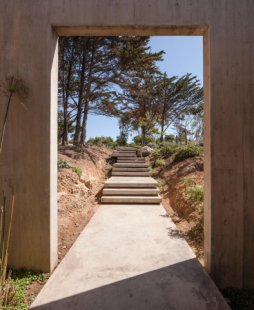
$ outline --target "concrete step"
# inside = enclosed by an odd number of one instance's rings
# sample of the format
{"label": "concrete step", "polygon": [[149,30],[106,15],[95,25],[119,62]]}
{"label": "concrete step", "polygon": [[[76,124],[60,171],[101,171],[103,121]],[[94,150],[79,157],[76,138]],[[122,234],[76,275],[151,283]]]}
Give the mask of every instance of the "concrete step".
{"label": "concrete step", "polygon": [[107,188],[157,188],[158,186],[158,182],[154,179],[151,177],[126,177],[112,176],[112,177],[108,179],[105,183],[104,187]]}
{"label": "concrete step", "polygon": [[113,152],[112,157],[136,157],[136,153],[135,152],[131,153],[126,153],[128,152],[125,153]]}
{"label": "concrete step", "polygon": [[148,164],[144,163],[117,163],[113,164],[113,167],[117,167],[121,168],[119,167],[132,168],[148,168]]}
{"label": "concrete step", "polygon": [[117,147],[116,150],[119,151],[137,151],[137,148],[129,147]]}
{"label": "concrete step", "polygon": [[159,194],[159,189],[157,188],[148,188],[150,189],[144,188],[105,188],[103,189],[103,193],[104,197],[106,195],[114,196],[113,195],[121,196],[119,195],[128,196],[155,196]]}
{"label": "concrete step", "polygon": [[161,197],[159,196],[102,196],[101,201],[103,203],[124,203],[147,204],[159,204],[161,201]]}
{"label": "concrete step", "polygon": [[122,171],[127,172],[149,172],[148,168],[141,168],[133,167],[135,168],[130,167],[132,168],[128,167],[114,167],[112,171],[115,172],[124,172]]}
{"label": "concrete step", "polygon": [[150,176],[149,172],[130,172],[126,171],[128,172],[123,171],[119,172],[114,172],[113,170],[112,175],[113,176],[139,176],[148,177]]}
{"label": "concrete step", "polygon": [[138,162],[145,163],[145,159],[141,158],[121,158],[121,157],[117,159],[117,162],[130,162],[128,161],[133,162]]}

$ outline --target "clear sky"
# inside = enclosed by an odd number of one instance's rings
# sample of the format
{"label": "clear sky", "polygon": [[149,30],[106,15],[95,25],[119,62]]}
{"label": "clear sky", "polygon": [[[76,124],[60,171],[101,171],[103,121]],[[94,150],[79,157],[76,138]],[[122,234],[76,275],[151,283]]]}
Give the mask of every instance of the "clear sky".
{"label": "clear sky", "polygon": [[[150,43],[153,52],[164,50],[165,52],[163,61],[158,64],[161,70],[171,76],[175,75],[180,76],[189,73],[195,74],[203,85],[203,38],[199,36],[168,36],[162,37],[156,36],[158,37],[151,37]],[[87,134],[87,138],[99,136],[111,136],[114,140],[119,135],[118,120],[114,118],[100,116],[88,115]]]}

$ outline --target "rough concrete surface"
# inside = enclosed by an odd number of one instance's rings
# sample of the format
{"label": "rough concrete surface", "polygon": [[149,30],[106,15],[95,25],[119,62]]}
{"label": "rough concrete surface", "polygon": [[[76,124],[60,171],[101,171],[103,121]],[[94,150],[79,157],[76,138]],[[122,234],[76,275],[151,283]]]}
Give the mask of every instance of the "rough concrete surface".
{"label": "rough concrete surface", "polygon": [[124,188],[135,188],[139,187],[144,188],[157,188],[158,184],[157,181],[150,177],[112,177],[106,181],[104,187],[106,188],[110,187],[117,188],[117,187]]}
{"label": "rough concrete surface", "polygon": [[175,226],[161,205],[102,205],[99,209],[66,256],[57,268],[37,297],[31,309],[63,310],[67,309],[104,310],[219,310],[229,309],[224,300],[212,281],[197,260],[192,251],[185,241],[179,234]]}

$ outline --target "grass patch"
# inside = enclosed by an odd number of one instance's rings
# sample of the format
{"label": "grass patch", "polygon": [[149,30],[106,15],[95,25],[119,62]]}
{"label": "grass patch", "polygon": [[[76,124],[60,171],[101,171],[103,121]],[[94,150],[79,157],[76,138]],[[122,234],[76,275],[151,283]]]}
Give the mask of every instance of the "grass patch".
{"label": "grass patch", "polygon": [[72,171],[78,175],[79,177],[79,179],[82,175],[82,171],[80,167],[72,167]]}
{"label": "grass patch", "polygon": [[183,177],[183,182],[185,185],[186,189],[186,193],[188,197],[188,199],[192,201],[192,202],[196,202],[203,203],[204,201],[204,189],[202,185],[197,184],[194,178],[190,177],[185,177],[184,179]]}
{"label": "grass patch", "polygon": [[157,167],[164,167],[165,165],[165,160],[161,159],[157,159],[155,162],[154,166]]}
{"label": "grass patch", "polygon": [[9,305],[2,308],[4,310],[27,310],[29,306],[30,305],[27,305],[25,300],[26,292],[27,287],[34,282],[37,281],[44,283],[46,279],[46,274],[42,273],[33,272],[24,270],[19,270],[21,271],[14,271],[12,274],[12,278],[11,280],[15,288],[15,294],[13,299]]}
{"label": "grass patch", "polygon": [[203,186],[199,185],[195,185],[191,187],[190,187],[187,192],[187,194],[188,194],[191,201],[196,202],[203,202],[204,200],[204,191]]}

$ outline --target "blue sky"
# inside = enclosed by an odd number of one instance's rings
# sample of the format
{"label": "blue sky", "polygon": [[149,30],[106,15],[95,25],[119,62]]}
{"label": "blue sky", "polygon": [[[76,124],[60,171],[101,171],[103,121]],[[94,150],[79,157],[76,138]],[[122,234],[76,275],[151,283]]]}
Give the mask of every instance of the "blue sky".
{"label": "blue sky", "polygon": [[[199,36],[171,36],[161,37],[151,37],[150,44],[153,52],[163,50],[165,51],[164,60],[158,64],[161,70],[171,76],[175,75],[180,76],[189,73],[195,74],[203,85],[203,38]],[[100,116],[88,115],[87,134],[87,138],[99,136],[111,136],[114,140],[119,135],[118,120],[114,118]]]}

